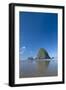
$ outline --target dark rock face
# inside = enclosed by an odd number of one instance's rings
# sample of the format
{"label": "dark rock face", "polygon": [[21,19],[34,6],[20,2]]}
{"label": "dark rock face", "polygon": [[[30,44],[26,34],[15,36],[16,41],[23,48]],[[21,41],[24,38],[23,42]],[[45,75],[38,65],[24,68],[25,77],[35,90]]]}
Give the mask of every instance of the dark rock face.
{"label": "dark rock face", "polygon": [[48,53],[44,48],[40,48],[37,55],[37,59],[50,59],[50,57]]}
{"label": "dark rock face", "polygon": [[28,60],[33,60],[33,57],[28,57]]}

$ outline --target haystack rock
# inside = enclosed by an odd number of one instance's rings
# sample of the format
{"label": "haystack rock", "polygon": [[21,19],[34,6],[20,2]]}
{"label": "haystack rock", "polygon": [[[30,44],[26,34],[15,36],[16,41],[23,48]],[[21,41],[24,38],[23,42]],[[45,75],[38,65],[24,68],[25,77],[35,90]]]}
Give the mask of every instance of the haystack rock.
{"label": "haystack rock", "polygon": [[48,53],[44,48],[40,48],[39,50],[36,58],[39,59],[50,59],[50,57]]}

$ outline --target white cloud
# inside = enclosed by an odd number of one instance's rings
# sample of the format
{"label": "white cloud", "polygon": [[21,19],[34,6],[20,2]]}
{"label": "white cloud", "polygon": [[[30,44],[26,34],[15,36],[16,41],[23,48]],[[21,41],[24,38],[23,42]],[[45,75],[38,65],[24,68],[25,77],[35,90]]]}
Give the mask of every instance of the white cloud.
{"label": "white cloud", "polygon": [[25,49],[27,47],[23,46],[22,49]]}
{"label": "white cloud", "polygon": [[25,52],[26,48],[24,45],[22,48],[21,46],[19,53],[22,54]]}

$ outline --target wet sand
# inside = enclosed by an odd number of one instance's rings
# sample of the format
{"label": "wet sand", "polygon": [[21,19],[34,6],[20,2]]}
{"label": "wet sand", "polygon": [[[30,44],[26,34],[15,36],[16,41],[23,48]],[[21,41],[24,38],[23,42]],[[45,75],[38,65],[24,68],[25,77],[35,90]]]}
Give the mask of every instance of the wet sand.
{"label": "wet sand", "polygon": [[39,60],[41,61],[36,60],[38,61],[33,60],[35,61],[27,60],[22,60],[24,61],[20,60],[19,65],[19,75],[20,73],[19,77],[22,78],[35,77],[44,77],[53,76],[57,76],[58,72],[57,69],[58,71],[57,60],[52,60],[48,61],[50,60],[45,61]]}

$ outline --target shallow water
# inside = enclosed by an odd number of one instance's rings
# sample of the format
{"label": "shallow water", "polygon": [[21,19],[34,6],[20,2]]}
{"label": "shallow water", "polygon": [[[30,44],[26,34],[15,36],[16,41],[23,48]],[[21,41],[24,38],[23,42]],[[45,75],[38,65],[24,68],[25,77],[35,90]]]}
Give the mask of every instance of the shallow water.
{"label": "shallow water", "polygon": [[53,76],[57,76],[58,70],[57,72],[58,69],[57,60],[53,60],[41,61],[43,60],[38,61],[37,59],[37,61],[33,60],[35,61],[27,60],[22,60],[24,61],[20,60],[19,65],[19,71],[20,77],[19,75],[20,78],[24,77],[22,78],[27,77],[25,78],[30,77],[42,77]]}

